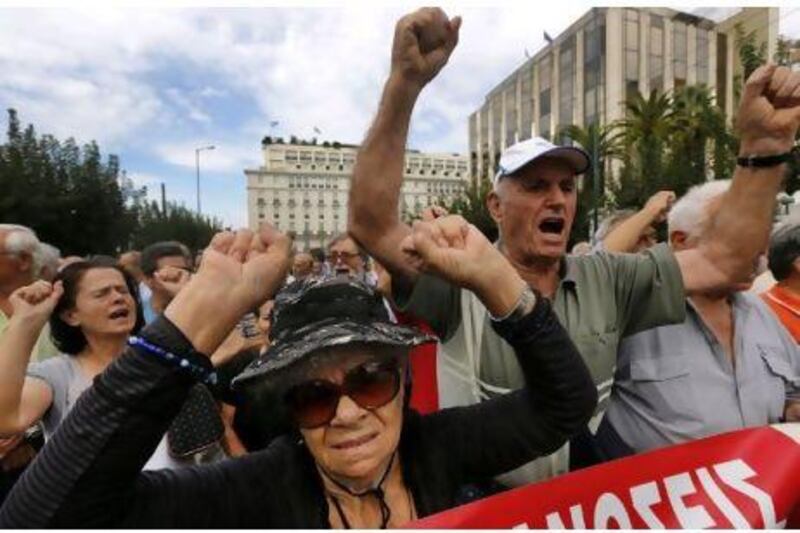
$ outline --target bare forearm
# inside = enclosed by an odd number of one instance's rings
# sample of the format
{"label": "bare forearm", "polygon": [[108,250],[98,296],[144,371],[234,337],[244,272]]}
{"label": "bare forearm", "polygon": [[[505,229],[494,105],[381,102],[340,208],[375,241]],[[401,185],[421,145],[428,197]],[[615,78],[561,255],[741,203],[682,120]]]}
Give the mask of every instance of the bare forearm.
{"label": "bare forearm", "polygon": [[630,253],[634,251],[639,240],[642,235],[654,221],[657,215],[645,208],[625,220],[612,230],[603,240],[603,250],[610,252]]}
{"label": "bare forearm", "polygon": [[20,406],[27,366],[41,330],[41,326],[12,318],[0,339],[0,435],[17,433]]}
{"label": "bare forearm", "polygon": [[401,80],[390,76],[385,85],[377,115],[360,149],[353,174],[349,200],[349,231],[371,254],[375,254],[374,245],[375,240],[401,225],[398,212],[399,199],[402,186],[406,144],[411,116],[419,91]]}
{"label": "bare forearm", "polygon": [[752,272],[754,261],[766,248],[773,216],[776,196],[779,191],[785,171],[785,164],[780,166],[758,169],[737,167],[731,187],[726,195],[701,247],[704,253],[728,278],[732,282],[746,280]]}

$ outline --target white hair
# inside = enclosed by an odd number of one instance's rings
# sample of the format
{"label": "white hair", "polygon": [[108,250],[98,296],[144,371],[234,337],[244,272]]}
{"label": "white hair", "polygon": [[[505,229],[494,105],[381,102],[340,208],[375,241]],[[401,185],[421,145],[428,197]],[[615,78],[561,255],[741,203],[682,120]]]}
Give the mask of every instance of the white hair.
{"label": "white hair", "polygon": [[11,224],[0,224],[0,233],[5,233],[6,235],[3,245],[3,251],[17,254],[26,253],[34,255],[40,243],[34,231],[26,226]]}
{"label": "white hair", "polygon": [[58,271],[61,254],[60,250],[54,246],[40,241],[39,245],[33,255],[34,259],[33,261],[38,270],[35,273],[36,277],[40,279],[50,280],[54,277]]}
{"label": "white hair", "polygon": [[668,215],[668,231],[670,235],[674,232],[679,231],[686,233],[689,238],[698,238],[706,227],[708,219],[707,206],[715,199],[727,192],[731,184],[731,180],[713,180],[693,187],[673,205]]}
{"label": "white hair", "polygon": [[595,233],[592,237],[592,245],[595,245],[603,241],[613,229],[621,223],[637,213],[632,209],[623,209],[614,212],[602,220],[598,225],[598,227]]}

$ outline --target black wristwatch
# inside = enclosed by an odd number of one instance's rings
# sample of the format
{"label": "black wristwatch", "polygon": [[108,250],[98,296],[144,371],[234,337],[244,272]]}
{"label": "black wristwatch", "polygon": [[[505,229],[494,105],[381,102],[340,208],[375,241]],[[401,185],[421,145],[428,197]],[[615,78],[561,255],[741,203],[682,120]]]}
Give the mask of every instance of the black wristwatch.
{"label": "black wristwatch", "polygon": [[787,162],[791,160],[794,154],[793,150],[785,153],[776,155],[764,156],[751,155],[737,158],[737,165],[742,167],[751,168],[764,168],[776,166]]}

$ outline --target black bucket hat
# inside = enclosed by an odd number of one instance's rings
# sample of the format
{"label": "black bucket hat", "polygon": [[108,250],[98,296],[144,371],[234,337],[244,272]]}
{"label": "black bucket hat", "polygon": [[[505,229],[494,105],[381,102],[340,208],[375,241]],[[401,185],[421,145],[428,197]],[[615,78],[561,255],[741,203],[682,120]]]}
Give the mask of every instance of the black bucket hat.
{"label": "black bucket hat", "polygon": [[236,377],[232,384],[236,390],[256,389],[273,381],[285,370],[300,362],[308,360],[322,349],[360,343],[385,345],[401,347],[412,347],[433,341],[437,338],[410,327],[392,323],[382,297],[377,291],[358,278],[347,276],[308,278],[294,282],[279,292],[275,299],[271,335],[272,342],[268,350]]}

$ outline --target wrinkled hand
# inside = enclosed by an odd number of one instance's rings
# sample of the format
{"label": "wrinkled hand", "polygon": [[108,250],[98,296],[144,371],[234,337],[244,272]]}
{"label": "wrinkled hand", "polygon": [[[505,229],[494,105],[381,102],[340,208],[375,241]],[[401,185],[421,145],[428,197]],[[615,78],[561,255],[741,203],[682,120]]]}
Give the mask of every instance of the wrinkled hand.
{"label": "wrinkled hand", "polygon": [[212,284],[218,287],[224,287],[229,299],[238,303],[246,309],[251,309],[272,297],[282,285],[290,265],[291,240],[265,222],[257,232],[245,229],[234,232],[229,231],[217,233],[204,253],[200,269],[195,276],[205,284]]}
{"label": "wrinkled hand", "polygon": [[745,84],[737,117],[737,129],[741,138],[740,155],[772,155],[786,152],[792,148],[797,130],[800,123],[800,73],[791,71],[788,67],[777,67],[773,65],[766,65],[755,70]]}
{"label": "wrinkled hand", "polygon": [[401,244],[401,249],[417,269],[434,274],[454,284],[474,291],[494,316],[503,316],[513,307],[525,285],[516,271],[498,249],[492,245],[476,227],[457,215],[450,215],[428,222],[418,221],[414,222],[412,232]]}
{"label": "wrinkled hand", "polygon": [[447,62],[458,41],[459,30],[461,23],[460,17],[449,18],[440,8],[422,8],[400,19],[396,26],[392,51],[391,72],[396,76],[420,90],[437,75]]}
{"label": "wrinkled hand", "polygon": [[424,209],[421,213],[421,220],[425,222],[429,222],[442,217],[449,215],[449,213],[444,207],[436,205],[432,205]]}
{"label": "wrinkled hand", "polygon": [[4,453],[0,459],[0,463],[3,471],[13,471],[21,469],[32,461],[36,455],[36,451],[23,437],[20,441],[15,443],[13,448]]}
{"label": "wrinkled hand", "polygon": [[4,438],[0,438],[0,459],[5,458],[8,454],[19,446],[23,441],[24,437],[24,433],[20,433],[11,437]]}
{"label": "wrinkled hand", "polygon": [[12,293],[9,299],[12,306],[12,317],[16,320],[34,327],[42,328],[50,317],[63,293],[63,286],[60,281],[53,284],[41,280],[18,289]]}
{"label": "wrinkled hand", "polygon": [[177,295],[190,281],[192,274],[186,270],[171,266],[167,266],[160,269],[154,273],[154,278],[159,286],[173,297]]}
{"label": "wrinkled hand", "polygon": [[181,331],[200,353],[213,354],[243,315],[268,299],[278,291],[286,277],[290,261],[291,240],[265,222],[257,233],[247,229],[217,233],[204,253],[200,268],[187,285],[169,304],[164,314]]}
{"label": "wrinkled hand", "polygon": [[656,193],[649,198],[644,208],[652,215],[654,222],[663,222],[676,199],[676,195],[673,191],[663,190]]}

